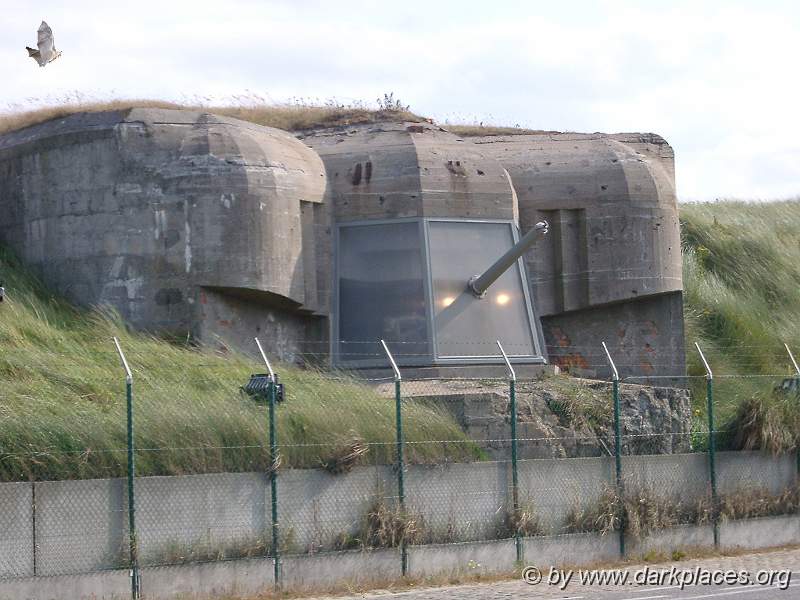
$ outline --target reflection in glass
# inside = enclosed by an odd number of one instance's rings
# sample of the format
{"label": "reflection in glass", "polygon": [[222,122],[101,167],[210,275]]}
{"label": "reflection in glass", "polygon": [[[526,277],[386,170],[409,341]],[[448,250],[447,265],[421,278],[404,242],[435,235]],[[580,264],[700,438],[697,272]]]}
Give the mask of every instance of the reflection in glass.
{"label": "reflection in glass", "polygon": [[399,362],[430,357],[423,277],[422,245],[418,222],[403,222],[388,224],[360,225],[341,227],[339,231],[338,260],[339,294],[338,302],[339,324],[337,347],[340,362],[371,360],[378,363],[386,361],[378,340],[385,339],[393,349]]}
{"label": "reflection in glass", "polygon": [[534,340],[523,288],[522,274],[517,262],[491,285],[484,298],[478,298],[466,289],[470,277],[479,275],[513,245],[513,232],[510,223],[497,223],[430,221],[429,228],[431,271],[434,300],[434,323],[438,358],[494,356],[498,353],[495,342],[499,338],[510,355],[538,356],[539,352]]}

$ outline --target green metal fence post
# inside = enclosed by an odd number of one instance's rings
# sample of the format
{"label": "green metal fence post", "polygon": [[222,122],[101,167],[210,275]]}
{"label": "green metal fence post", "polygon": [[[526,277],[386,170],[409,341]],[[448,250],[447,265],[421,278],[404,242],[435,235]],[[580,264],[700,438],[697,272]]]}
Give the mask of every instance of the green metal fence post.
{"label": "green metal fence post", "polygon": [[712,498],[712,518],[714,542],[715,547],[719,547],[719,503],[717,486],[716,463],[715,424],[714,414],[713,391],[713,373],[698,343],[694,343],[703,363],[706,371],[706,392],[708,427],[708,441],[709,475]]}
{"label": "green metal fence post", "polygon": [[612,387],[614,418],[615,444],[615,462],[616,490],[620,523],[619,530],[619,543],[620,555],[624,558],[626,554],[625,540],[626,522],[624,510],[624,485],[622,473],[622,465],[621,456],[622,452],[621,443],[621,413],[619,393],[619,375],[614,362],[610,355],[605,342],[601,342],[612,371]]}
{"label": "green metal fence post", "polygon": [[[396,439],[396,462],[398,493],[398,506],[400,514],[404,519],[406,514],[405,503],[404,476],[404,442],[402,413],[401,390],[401,383],[402,377],[395,361],[384,340],[380,340],[383,348],[391,364],[394,374],[395,393]],[[408,572],[408,560],[407,541],[404,534],[400,541],[401,557],[401,574],[405,577]]]}
{"label": "green metal fence post", "polygon": [[516,563],[520,566],[524,560],[524,548],[521,534],[519,526],[519,494],[518,471],[518,454],[517,421],[516,392],[515,390],[516,378],[515,372],[499,340],[498,339],[497,345],[506,364],[509,373],[509,389],[511,441],[512,490],[512,498],[515,533]]}
{"label": "green metal fence post", "polygon": [[268,402],[268,419],[270,462],[269,473],[271,500],[271,542],[272,546],[274,587],[280,590],[282,577],[280,557],[277,476],[279,461],[278,453],[275,410],[277,389],[275,374],[258,338],[254,338],[260,353],[269,373]]}
{"label": "green metal fence post", "polygon": [[134,600],[139,600],[141,592],[137,540],[135,522],[135,464],[134,424],[133,401],[133,379],[132,374],[124,354],[117,338],[113,338],[119,356],[126,374],[127,459],[127,481],[129,541],[131,587],[131,595]]}
{"label": "green metal fence post", "polygon": [[274,559],[274,574],[275,586],[279,589],[281,582],[280,556],[279,535],[278,505],[277,486],[277,473],[278,463],[276,429],[275,414],[276,386],[273,379],[269,386],[269,436],[271,464],[270,469],[271,502],[272,538],[272,543]]}

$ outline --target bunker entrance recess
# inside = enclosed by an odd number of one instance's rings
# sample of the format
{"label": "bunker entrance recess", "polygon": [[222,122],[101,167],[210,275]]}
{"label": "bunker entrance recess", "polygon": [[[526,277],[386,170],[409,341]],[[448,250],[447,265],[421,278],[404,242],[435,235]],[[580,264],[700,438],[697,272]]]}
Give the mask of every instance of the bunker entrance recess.
{"label": "bunker entrance recess", "polygon": [[339,223],[336,232],[336,261],[333,336],[333,355],[336,366],[356,368],[382,365],[380,338],[392,345],[397,363],[407,366],[502,363],[494,342],[499,336],[514,362],[545,364],[541,331],[527,284],[523,259],[517,259],[478,297],[470,287],[470,280],[484,272],[520,240],[514,221],[426,218],[407,218]]}

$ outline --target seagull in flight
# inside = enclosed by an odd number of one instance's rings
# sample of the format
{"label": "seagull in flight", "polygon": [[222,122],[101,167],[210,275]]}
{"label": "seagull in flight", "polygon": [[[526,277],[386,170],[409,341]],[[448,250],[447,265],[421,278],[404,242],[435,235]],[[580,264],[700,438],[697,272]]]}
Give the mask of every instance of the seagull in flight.
{"label": "seagull in flight", "polygon": [[38,49],[34,49],[26,46],[29,57],[33,58],[38,63],[40,67],[44,67],[49,63],[60,57],[62,53],[55,48],[52,30],[46,22],[43,20],[37,32],[37,43]]}

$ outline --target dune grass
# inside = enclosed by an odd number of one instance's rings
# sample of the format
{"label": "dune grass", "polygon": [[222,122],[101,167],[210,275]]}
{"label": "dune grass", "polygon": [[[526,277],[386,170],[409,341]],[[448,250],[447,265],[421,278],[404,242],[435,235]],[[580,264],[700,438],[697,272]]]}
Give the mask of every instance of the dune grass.
{"label": "dune grass", "polygon": [[[708,357],[715,375],[715,404],[722,447],[771,450],[775,452],[795,449],[800,429],[800,397],[774,391],[775,386],[795,372],[782,343],[788,343],[800,357],[800,200],[763,203],[724,201],[681,205],[685,297],[686,337],[688,342],[698,341]],[[690,374],[703,375],[704,370],[694,348],[691,344],[686,348]],[[693,387],[697,410],[705,411],[705,383],[695,379]]]}
{"label": "dune grass", "polygon": [[379,122],[389,120],[420,121],[424,119],[415,114],[391,93],[385,94],[373,105],[358,101],[342,102],[332,99],[323,101],[299,98],[286,102],[272,102],[256,94],[249,93],[236,96],[221,104],[209,99],[199,97],[183,102],[177,102],[149,99],[136,99],[98,100],[85,97],[79,94],[70,95],[44,106],[29,110],[14,108],[0,113],[0,135],[51,120],[61,118],[80,112],[122,111],[134,108],[160,108],[193,110],[217,114],[289,131],[299,131],[321,127],[330,127]]}
{"label": "dune grass", "polygon": [[[118,336],[134,372],[135,417],[138,473],[142,475],[168,475],[205,472],[261,470],[269,469],[266,408],[238,391],[252,373],[262,372],[264,368],[244,355],[178,346],[146,335],[129,332],[115,315],[98,311],[78,311],[56,296],[27,272],[10,253],[0,249],[0,279],[10,292],[0,309],[0,481],[108,477],[125,474],[126,425],[124,377],[111,338]],[[395,436],[393,398],[379,397],[372,388],[344,375],[337,378],[284,365],[279,369],[288,395],[277,411],[281,467],[349,467],[353,465],[392,462]],[[453,440],[451,444],[409,444],[409,461],[469,460],[480,455],[450,416],[434,408],[409,402],[404,411],[407,441]]]}
{"label": "dune grass", "polygon": [[[146,445],[181,445],[171,437],[179,431],[217,430],[207,441],[188,433],[177,439],[201,441],[203,456],[210,456],[208,447],[228,441],[262,440],[261,431],[238,429],[243,422],[254,423],[261,413],[248,404],[231,400],[231,390],[258,367],[240,356],[214,356],[126,333],[123,324],[111,314],[77,312],[55,298],[16,267],[10,268],[8,254],[2,255],[8,280],[23,278],[31,291],[30,297],[13,299],[0,314],[0,342],[14,338],[14,351],[0,355],[0,397],[15,399],[0,405],[2,436],[18,427],[10,446],[53,444],[85,452],[86,474],[101,466],[109,472],[118,472],[119,459],[98,456],[99,448],[120,447],[119,432],[94,438],[85,422],[117,418],[119,390],[104,379],[117,362],[106,341],[113,333],[121,336],[138,361],[137,387],[154,387],[153,394],[142,393],[140,402],[163,403],[163,408],[145,411],[154,415],[148,429],[157,433]],[[688,373],[698,377],[705,374],[692,342],[698,341],[714,367],[718,429],[723,447],[792,450],[797,444],[800,419],[797,397],[773,392],[776,383],[793,372],[782,344],[787,341],[800,355],[800,200],[764,203],[728,201],[681,204]],[[388,119],[423,120],[390,93],[373,104],[299,99],[277,104],[250,92],[221,105],[203,97],[179,103],[154,100],[94,100],[77,94],[33,110],[14,109],[0,113],[0,134],[82,111],[125,110],[134,107],[184,108],[216,113],[286,130],[380,122]],[[281,411],[281,424],[290,439],[312,440],[329,429],[324,409],[301,413],[299,403],[309,401],[327,382],[321,374],[286,369],[286,381],[298,410]],[[284,457],[289,465],[340,465],[339,455],[351,455],[356,447],[391,437],[365,417],[352,432],[340,425],[325,457],[306,448],[286,448]],[[536,132],[516,127],[498,127],[481,123],[447,125],[457,135],[502,135]],[[368,389],[352,381],[339,383],[336,393],[367,399],[367,406],[352,409],[368,415],[375,401]],[[190,468],[191,462],[152,458],[151,472],[172,472]],[[690,380],[697,411],[705,412],[704,381]],[[51,429],[50,419],[40,419],[38,410],[75,426]],[[161,401],[172,389],[179,397],[197,395],[200,401]],[[21,471],[3,471],[9,459],[0,460],[0,477],[22,477]],[[216,414],[214,394],[225,396],[225,415]],[[237,468],[245,468],[222,450],[216,464],[232,460]],[[12,326],[6,317],[15,310],[21,317]],[[68,471],[82,473],[76,458]],[[164,424],[162,417],[173,419],[181,425]],[[22,418],[30,418],[32,425],[20,426]],[[447,423],[448,432],[457,433],[454,423]],[[361,461],[375,456],[374,446]],[[338,400],[330,400],[329,408],[337,408]],[[382,424],[390,414],[381,411]],[[457,439],[441,432],[442,439]],[[178,382],[175,370],[185,378]],[[163,365],[186,365],[176,369]],[[197,413],[187,417],[189,407]],[[55,348],[57,359],[47,348]]]}
{"label": "dune grass", "polygon": [[[105,100],[93,99],[76,92],[37,108],[29,109],[14,107],[0,113],[0,135],[51,120],[82,112],[123,111],[135,108],[159,108],[192,110],[213,113],[283,130],[300,132],[314,128],[344,126],[395,120],[418,122],[431,119],[416,114],[392,93],[385,94],[374,103],[355,101],[342,102],[335,99],[326,100],[297,98],[284,102],[274,102],[257,94],[248,93],[235,96],[221,103],[212,99],[199,97],[180,102],[144,98]],[[517,126],[497,126],[489,124],[464,122],[460,123],[447,123],[446,129],[457,135],[465,137],[484,136],[500,136],[559,132],[524,128]]]}

